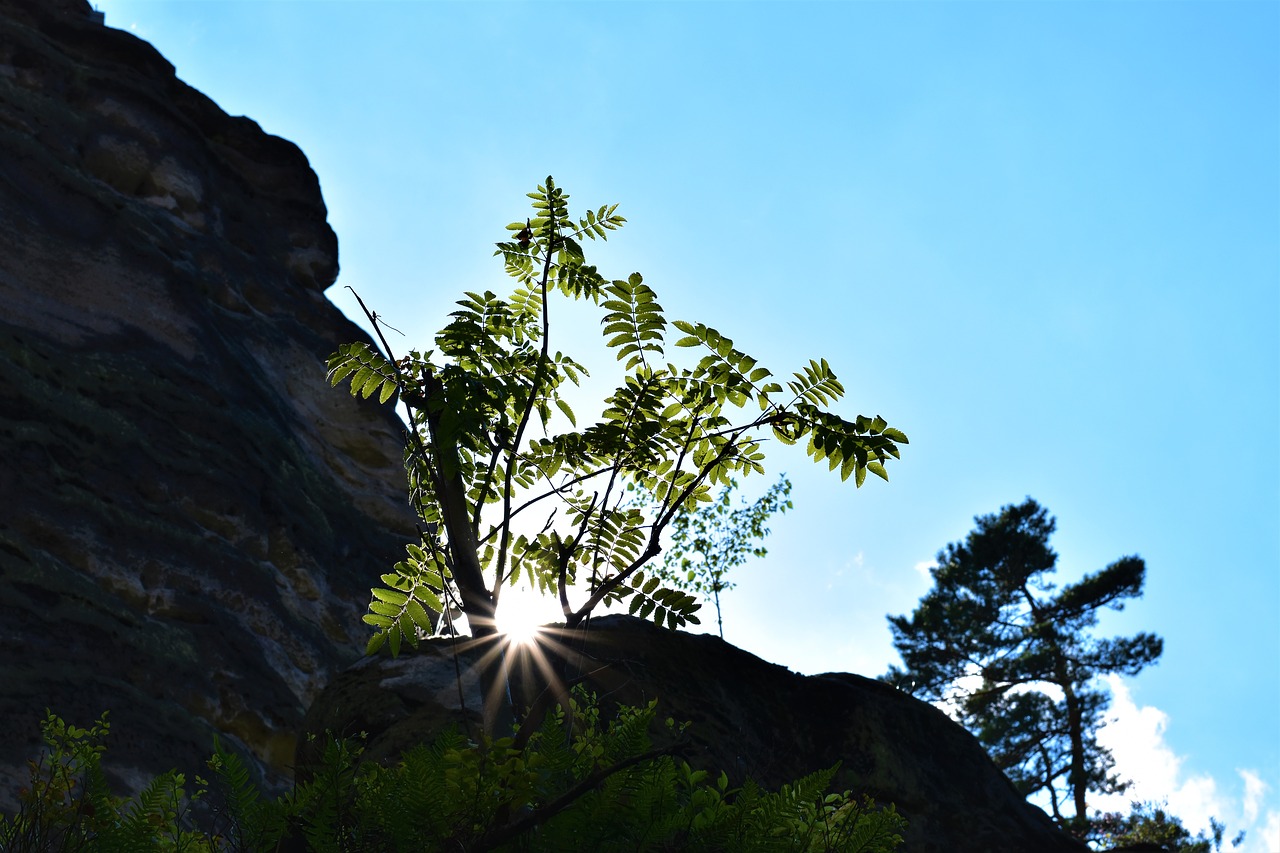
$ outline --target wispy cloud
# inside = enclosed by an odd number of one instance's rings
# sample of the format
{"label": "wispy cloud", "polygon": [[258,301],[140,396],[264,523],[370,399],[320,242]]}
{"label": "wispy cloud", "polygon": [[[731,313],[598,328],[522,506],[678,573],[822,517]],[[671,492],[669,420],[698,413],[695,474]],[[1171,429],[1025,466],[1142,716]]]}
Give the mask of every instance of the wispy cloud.
{"label": "wispy cloud", "polygon": [[[1113,676],[1106,678],[1113,695],[1109,722],[1099,732],[1099,742],[1113,752],[1119,775],[1133,783],[1124,794],[1091,798],[1091,807],[1107,811],[1127,811],[1130,803],[1136,800],[1166,803],[1169,811],[1180,818],[1191,832],[1208,831],[1211,817],[1227,824],[1227,842],[1243,829],[1246,833],[1245,842],[1236,850],[1240,853],[1280,853],[1280,810],[1271,795],[1272,788],[1255,769],[1239,769],[1239,793],[1227,791],[1209,774],[1189,774],[1184,772],[1185,757],[1177,754],[1164,739],[1169,720],[1165,712],[1153,706],[1138,706],[1122,679]],[[1232,850],[1228,842],[1223,849]]]}
{"label": "wispy cloud", "polygon": [[1271,853],[1280,850],[1280,811],[1273,810],[1268,812],[1265,823],[1261,830],[1261,837],[1263,841],[1262,848]]}
{"label": "wispy cloud", "polygon": [[1239,770],[1239,774],[1244,784],[1244,797],[1243,814],[1246,822],[1253,823],[1257,821],[1264,798],[1270,787],[1257,773],[1251,770]]}

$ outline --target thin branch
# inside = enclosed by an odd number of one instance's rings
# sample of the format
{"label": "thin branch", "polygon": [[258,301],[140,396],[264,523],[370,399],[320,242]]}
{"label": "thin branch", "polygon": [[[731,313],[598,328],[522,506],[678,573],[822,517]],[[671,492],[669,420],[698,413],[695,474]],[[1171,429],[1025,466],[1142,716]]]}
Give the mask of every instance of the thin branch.
{"label": "thin branch", "polygon": [[472,850],[486,852],[502,845],[529,829],[545,822],[571,805],[587,792],[596,788],[617,773],[644,762],[675,753],[682,747],[679,743],[626,758],[617,764],[597,770],[554,800],[531,811],[515,822],[488,833],[478,841]]}
{"label": "thin branch", "polygon": [[503,515],[499,549],[495,566],[495,589],[500,587],[504,572],[510,536],[512,514],[511,510],[512,480],[521,442],[534,408],[539,390],[544,378],[549,358],[549,310],[547,302],[547,288],[556,236],[556,222],[553,214],[548,222],[546,255],[540,283],[543,331],[540,355],[524,410],[517,425],[504,473],[503,498]]}
{"label": "thin branch", "polygon": [[[625,443],[628,432],[633,424],[633,418],[640,412],[640,402],[643,398],[644,393],[649,387],[648,383],[657,380],[657,374],[651,374],[645,381],[635,398],[635,402],[628,413],[622,429],[624,444],[614,456],[614,460],[610,466],[610,476],[605,491],[605,496],[600,506],[599,523],[603,524],[606,517],[608,500],[622,467],[625,455]],[[594,582],[598,568],[601,562],[600,551],[600,537],[598,531],[595,539],[594,556],[592,564],[592,576]],[[565,615],[567,619],[571,617],[571,612],[566,610]],[[562,599],[564,605],[567,609],[567,602]]]}
{"label": "thin branch", "polygon": [[[549,497],[560,495],[570,487],[586,481],[607,472],[611,468],[605,467],[591,472],[567,479],[560,486],[553,484],[551,489],[529,500],[512,510],[509,517],[513,518],[534,504]],[[502,529],[499,525],[494,525],[486,535],[478,541],[482,544],[488,540]],[[539,468],[539,473],[550,482],[550,477]]]}
{"label": "thin branch", "polygon": [[[614,470],[614,466],[610,465],[569,478],[558,485],[552,483],[549,476],[539,467],[539,474],[551,484],[551,489],[534,497],[512,510],[509,517],[513,518],[534,504],[551,497],[561,495],[567,488]],[[732,426],[707,434],[707,438],[730,434],[734,432],[757,428],[765,424],[769,421],[762,417],[744,426]],[[696,420],[690,423],[691,432],[673,470],[678,469],[683,462],[696,424]],[[502,529],[496,524],[488,533],[478,539],[479,544],[484,544]],[[705,405],[694,412],[700,411]]]}
{"label": "thin branch", "polygon": [[[443,493],[444,483],[443,471],[439,469],[439,462],[433,460],[427,449],[423,444],[416,428],[418,417],[415,413],[415,407],[421,412],[421,408],[415,406],[403,392],[400,397],[409,415],[410,423],[407,430],[411,442],[417,455],[425,461],[435,483],[437,501]],[[382,331],[377,314],[369,310],[356,290],[348,285],[347,289],[351,291],[373,328],[383,346],[401,389],[407,389],[410,384],[406,379]]]}
{"label": "thin branch", "polygon": [[[582,521],[577,532],[568,547],[561,546],[560,552],[557,556],[558,564],[558,594],[563,614],[568,621],[572,616],[572,609],[569,605],[567,591],[567,570],[577,548],[580,544],[595,508],[599,493],[594,491],[591,502],[583,514]],[[604,509],[601,504],[601,515]]]}
{"label": "thin branch", "polygon": [[694,491],[713,469],[727,458],[735,446],[735,441],[730,441],[725,444],[714,458],[681,493],[677,500],[656,520],[651,529],[649,543],[645,550],[624,570],[602,582],[586,603],[574,615],[566,627],[573,627],[584,618],[611,592],[661,551],[659,539],[661,532],[674,514],[676,510]]}
{"label": "thin branch", "polygon": [[500,443],[495,441],[493,451],[482,484],[472,517],[472,527],[480,545],[483,540],[479,540],[479,528],[482,511],[485,502],[485,497],[491,487],[494,472],[503,449]]}
{"label": "thin branch", "polygon": [[[688,434],[672,469],[672,483],[681,470],[685,459],[692,444],[701,415],[701,411],[710,404],[705,401],[697,410],[691,411],[691,416]],[[667,494],[658,510],[659,518],[666,512],[673,490],[669,488]]]}

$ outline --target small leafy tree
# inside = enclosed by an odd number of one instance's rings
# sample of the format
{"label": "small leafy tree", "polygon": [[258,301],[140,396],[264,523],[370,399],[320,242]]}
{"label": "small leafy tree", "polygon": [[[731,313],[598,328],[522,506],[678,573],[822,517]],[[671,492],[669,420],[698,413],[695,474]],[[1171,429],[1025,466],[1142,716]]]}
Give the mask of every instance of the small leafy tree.
{"label": "small leafy tree", "polygon": [[[1103,607],[1122,609],[1126,600],[1141,596],[1146,564],[1136,556],[1127,557],[1058,590],[1045,578],[1056,569],[1057,556],[1047,544],[1056,522],[1030,497],[1023,503],[977,519],[977,527],[963,543],[949,545],[938,555],[933,587],[910,617],[888,617],[904,669],[892,668],[884,679],[930,701],[950,703],[964,725],[976,734],[998,764],[1026,796],[1042,790],[1049,796],[1053,817],[1062,825],[1084,834],[1087,827],[1086,794],[1122,791],[1127,786],[1111,773],[1115,761],[1095,737],[1110,699],[1096,678],[1109,673],[1133,675],[1160,658],[1162,639],[1146,632],[1127,638],[1097,639],[1088,635]],[[1065,818],[1059,805],[1062,791],[1074,806],[1074,818]]]}
{"label": "small leafy tree", "polygon": [[789,497],[792,485],[784,475],[756,501],[750,502],[743,498],[735,509],[731,499],[738,485],[732,478],[707,507],[699,507],[697,511],[680,511],[671,522],[671,541],[664,561],[653,573],[660,581],[713,599],[720,637],[724,636],[720,594],[737,586],[725,578],[729,570],[742,564],[750,557],[763,558],[768,552],[762,541],[769,534],[768,521],[776,513],[784,513],[793,507]]}
{"label": "small leafy tree", "polygon": [[[332,383],[349,382],[352,393],[387,400],[399,393],[411,424],[406,459],[412,503],[423,521],[422,540],[375,588],[366,621],[375,628],[367,652],[417,643],[449,600],[456,601],[476,641],[493,644],[495,653],[480,673],[486,731],[503,734],[514,720],[495,617],[502,589],[521,580],[559,600],[568,632],[581,627],[599,605],[623,603],[673,628],[696,620],[696,598],[644,574],[644,567],[659,553],[662,534],[676,515],[711,499],[711,488],[763,471],[763,445],[769,436],[786,445],[804,441],[808,455],[861,486],[868,472],[887,479],[885,464],[908,438],[880,417],[843,418],[826,408],[843,395],[843,387],[825,360],[812,360],[784,383],[714,328],[695,322],[668,322],[654,292],[637,273],[610,281],[585,260],[584,241],[602,239],[625,223],[614,204],[571,217],[567,195],[549,178],[532,193],[533,217],[512,224],[496,252],[517,284],[509,297],[469,292],[435,339],[435,348],[395,359],[384,337],[385,356],[364,343],[345,345],[328,361]],[[587,299],[601,308],[603,333],[625,372],[597,422],[581,429],[561,390],[588,372],[582,364],[552,346],[552,299]],[[667,360],[671,328],[680,333],[673,345],[694,351],[696,360],[682,366]],[[646,497],[639,507],[627,498],[629,485]],[[570,431],[556,432],[561,415]],[[562,707],[568,697],[555,685]],[[377,316],[368,314],[381,338]]]}

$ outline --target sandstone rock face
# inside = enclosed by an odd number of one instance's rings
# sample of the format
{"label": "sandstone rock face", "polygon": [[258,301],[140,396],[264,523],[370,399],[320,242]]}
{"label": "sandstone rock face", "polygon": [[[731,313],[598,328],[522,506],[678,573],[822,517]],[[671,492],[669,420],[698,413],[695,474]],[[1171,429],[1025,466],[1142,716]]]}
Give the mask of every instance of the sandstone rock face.
{"label": "sandstone rock face", "polygon": [[[847,673],[805,677],[764,661],[715,637],[664,630],[637,618],[611,615],[594,619],[581,647],[584,656],[576,666],[606,708],[617,703],[639,705],[657,697],[659,714],[693,722],[686,758],[695,766],[727,772],[735,785],[748,777],[774,788],[841,761],[837,786],[893,803],[911,823],[902,849],[914,853],[1084,853],[1088,848],[1058,830],[1045,813],[1024,800],[969,733],[937,709],[880,682]],[[473,669],[481,650],[435,639],[395,660],[385,657],[362,660],[336,677],[311,707],[305,721],[306,733],[368,734],[366,759],[387,761],[451,723],[478,729],[480,699]],[[302,768],[315,759],[304,737],[297,764]],[[455,675],[454,649],[463,675],[460,682]]]}
{"label": "sandstone rock face", "polygon": [[288,778],[302,713],[332,672],[357,658],[364,645],[369,580],[400,557],[415,528],[404,494],[402,429],[390,408],[363,404],[325,383],[323,359],[341,343],[366,338],[323,295],[337,276],[337,247],[315,177],[300,149],[244,118],[233,118],[175,77],[174,70],[148,43],[94,22],[84,0],[0,0],[0,640],[0,806],[12,807],[46,707],[83,726],[110,708],[113,730],[108,763],[130,784],[170,768],[200,772],[216,731],[253,755],[270,782]]}

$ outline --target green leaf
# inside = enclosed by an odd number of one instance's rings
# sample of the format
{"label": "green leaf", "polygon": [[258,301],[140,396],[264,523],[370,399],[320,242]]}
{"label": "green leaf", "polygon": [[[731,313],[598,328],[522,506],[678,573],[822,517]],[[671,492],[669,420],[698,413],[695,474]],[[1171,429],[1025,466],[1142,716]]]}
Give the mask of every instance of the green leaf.
{"label": "green leaf", "polygon": [[425,609],[415,599],[409,599],[406,603],[406,610],[413,622],[421,629],[429,633],[435,629],[432,622]]}
{"label": "green leaf", "polygon": [[361,367],[352,378],[350,384],[352,396],[357,396],[362,388],[372,379],[378,379],[377,375],[370,367]]}
{"label": "green leaf", "polygon": [[568,404],[562,399],[557,397],[555,401],[556,405],[566,416],[572,425],[576,427],[576,419],[572,410]]}
{"label": "green leaf", "polygon": [[[440,601],[440,597],[436,595],[430,587],[426,587],[420,583],[414,591],[413,589],[413,595],[429,610],[434,613],[440,613],[444,612],[444,606]],[[439,575],[436,575],[433,583],[440,584]]]}
{"label": "green leaf", "polygon": [[372,588],[371,593],[375,598],[393,605],[400,606],[404,605],[408,597],[405,593],[397,591],[378,588]]}
{"label": "green leaf", "polygon": [[397,618],[401,613],[403,608],[399,606],[381,601],[375,600],[370,602],[369,608],[373,613],[392,618]]}
{"label": "green leaf", "polygon": [[614,348],[626,343],[632,339],[633,335],[629,332],[627,333],[618,335],[608,341],[606,345],[611,348]]}

